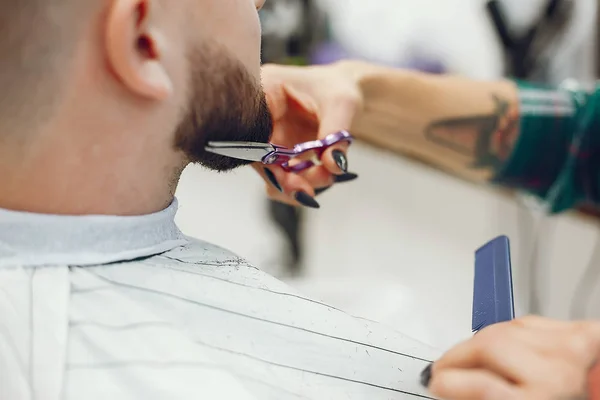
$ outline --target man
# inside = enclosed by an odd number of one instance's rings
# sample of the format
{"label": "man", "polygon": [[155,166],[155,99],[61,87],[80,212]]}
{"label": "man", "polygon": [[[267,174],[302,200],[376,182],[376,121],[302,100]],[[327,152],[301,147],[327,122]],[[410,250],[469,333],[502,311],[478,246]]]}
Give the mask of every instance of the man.
{"label": "man", "polygon": [[[2,0],[0,86],[4,91],[0,104],[0,357],[0,399],[275,399],[312,398],[387,399],[431,396],[417,384],[420,370],[426,382],[430,363],[438,353],[419,342],[301,296],[225,250],[183,236],[172,221],[177,207],[173,194],[181,170],[192,161],[220,171],[239,166],[237,161],[206,154],[203,147],[208,140],[269,140],[271,120],[260,88],[258,0],[180,0],[176,7],[165,0],[63,0],[59,2]],[[586,354],[593,354],[600,345],[592,340],[595,326],[582,325],[574,342],[565,332],[555,338],[575,345],[564,353],[578,356],[576,369],[557,356],[549,369],[533,368],[525,393],[557,395],[580,393]],[[324,155],[324,166],[302,176],[288,177],[287,201],[314,206],[313,189],[307,178],[331,183],[341,171],[331,153]],[[569,377],[559,385],[541,385],[540,373]],[[493,328],[479,343],[496,338]],[[518,331],[531,332],[531,321]],[[322,129],[332,128],[323,117]],[[342,108],[330,108],[339,117]],[[290,127],[301,122],[288,119]],[[281,115],[275,118],[282,128]]]}
{"label": "man", "polygon": [[[419,385],[419,374],[439,353],[416,341],[303,297],[226,250],[183,236],[172,220],[178,207],[172,198],[182,169],[192,161],[216,170],[228,170],[240,164],[235,160],[207,154],[203,149],[208,140],[269,141],[271,120],[260,84],[260,32],[257,13],[262,0],[180,0],[176,6],[169,0],[117,0],[1,1],[0,84],[3,90],[0,108],[0,399],[104,399],[267,399],[330,398],[376,399],[428,397],[426,389]],[[330,179],[341,172],[329,153],[325,167],[311,172]],[[313,190],[309,187],[293,196],[300,203],[314,205]]]}

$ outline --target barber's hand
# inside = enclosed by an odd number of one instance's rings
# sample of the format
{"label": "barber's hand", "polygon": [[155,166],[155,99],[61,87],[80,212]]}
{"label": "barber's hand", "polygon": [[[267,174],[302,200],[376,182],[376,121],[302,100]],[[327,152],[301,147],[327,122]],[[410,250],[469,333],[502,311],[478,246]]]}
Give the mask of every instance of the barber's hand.
{"label": "barber's hand", "polygon": [[455,347],[422,374],[423,383],[428,386],[433,395],[445,400],[567,400],[600,399],[600,322],[561,322],[535,317],[527,317],[506,323],[494,325],[481,331],[471,339]]}
{"label": "barber's hand", "polygon": [[[353,119],[362,106],[362,98],[352,70],[345,62],[326,66],[296,67],[272,65],[265,65],[261,73],[268,104],[273,115],[274,129],[271,141],[276,144],[291,147],[298,143],[324,138],[328,135],[343,130],[349,130]],[[327,150],[322,157],[322,165],[313,167],[299,174],[287,173],[280,167],[255,164],[254,167],[267,183],[267,192],[270,198],[288,204],[318,207],[314,197],[335,184],[353,180],[358,177],[348,170],[347,143],[341,143]]]}

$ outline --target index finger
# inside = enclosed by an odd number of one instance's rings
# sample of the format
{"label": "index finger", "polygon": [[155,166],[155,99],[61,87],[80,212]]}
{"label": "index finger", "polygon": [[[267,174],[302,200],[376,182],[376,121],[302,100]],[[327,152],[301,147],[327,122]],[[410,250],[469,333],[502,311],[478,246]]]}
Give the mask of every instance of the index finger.
{"label": "index finger", "polygon": [[[359,104],[359,100],[353,96],[349,96],[330,101],[327,105],[322,106],[320,113],[319,130],[318,138],[323,139],[327,136],[343,130],[350,131],[353,120],[358,110]],[[333,174],[348,173],[348,162],[346,154],[349,144],[347,141],[342,141],[330,147],[323,153],[321,161],[327,170]]]}
{"label": "index finger", "polygon": [[[527,337],[520,332],[510,332],[505,330],[487,338],[477,336],[452,348],[439,360],[433,364],[433,376],[440,371],[451,369],[483,369],[491,372],[507,380],[515,382],[526,382],[534,380],[539,376],[547,372],[548,364],[543,356],[538,351],[537,344],[533,341],[536,337]],[[539,338],[542,346],[552,347],[561,344],[552,338]]]}

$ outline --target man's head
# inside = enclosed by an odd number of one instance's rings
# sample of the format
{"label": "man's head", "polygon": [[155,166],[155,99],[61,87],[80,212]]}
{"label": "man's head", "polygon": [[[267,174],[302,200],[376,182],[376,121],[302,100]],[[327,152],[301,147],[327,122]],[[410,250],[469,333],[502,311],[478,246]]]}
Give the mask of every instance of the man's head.
{"label": "man's head", "polygon": [[[15,154],[15,145],[19,150],[22,170],[45,164],[44,173],[50,175],[48,168],[59,175],[75,168],[126,168],[135,166],[150,174],[171,176],[189,162],[199,162],[212,169],[225,170],[238,166],[243,162],[205,153],[204,146],[208,140],[268,141],[271,132],[271,120],[260,84],[260,29],[257,11],[265,0],[0,0],[0,86],[3,92],[0,102],[0,154]],[[118,175],[127,175],[122,171],[113,171]]]}

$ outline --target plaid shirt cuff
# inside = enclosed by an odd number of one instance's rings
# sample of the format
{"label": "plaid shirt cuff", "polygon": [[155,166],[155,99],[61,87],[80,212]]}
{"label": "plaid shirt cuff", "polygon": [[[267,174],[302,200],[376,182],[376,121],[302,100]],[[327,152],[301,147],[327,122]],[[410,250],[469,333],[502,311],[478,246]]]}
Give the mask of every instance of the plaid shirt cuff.
{"label": "plaid shirt cuff", "polygon": [[578,179],[576,173],[579,168],[577,159],[582,156],[581,149],[574,141],[582,109],[580,105],[588,103],[577,98],[588,95],[583,92],[571,91],[517,81],[519,92],[520,133],[510,158],[498,170],[494,182],[529,192],[547,201],[552,212],[562,211],[573,206],[579,199]]}

